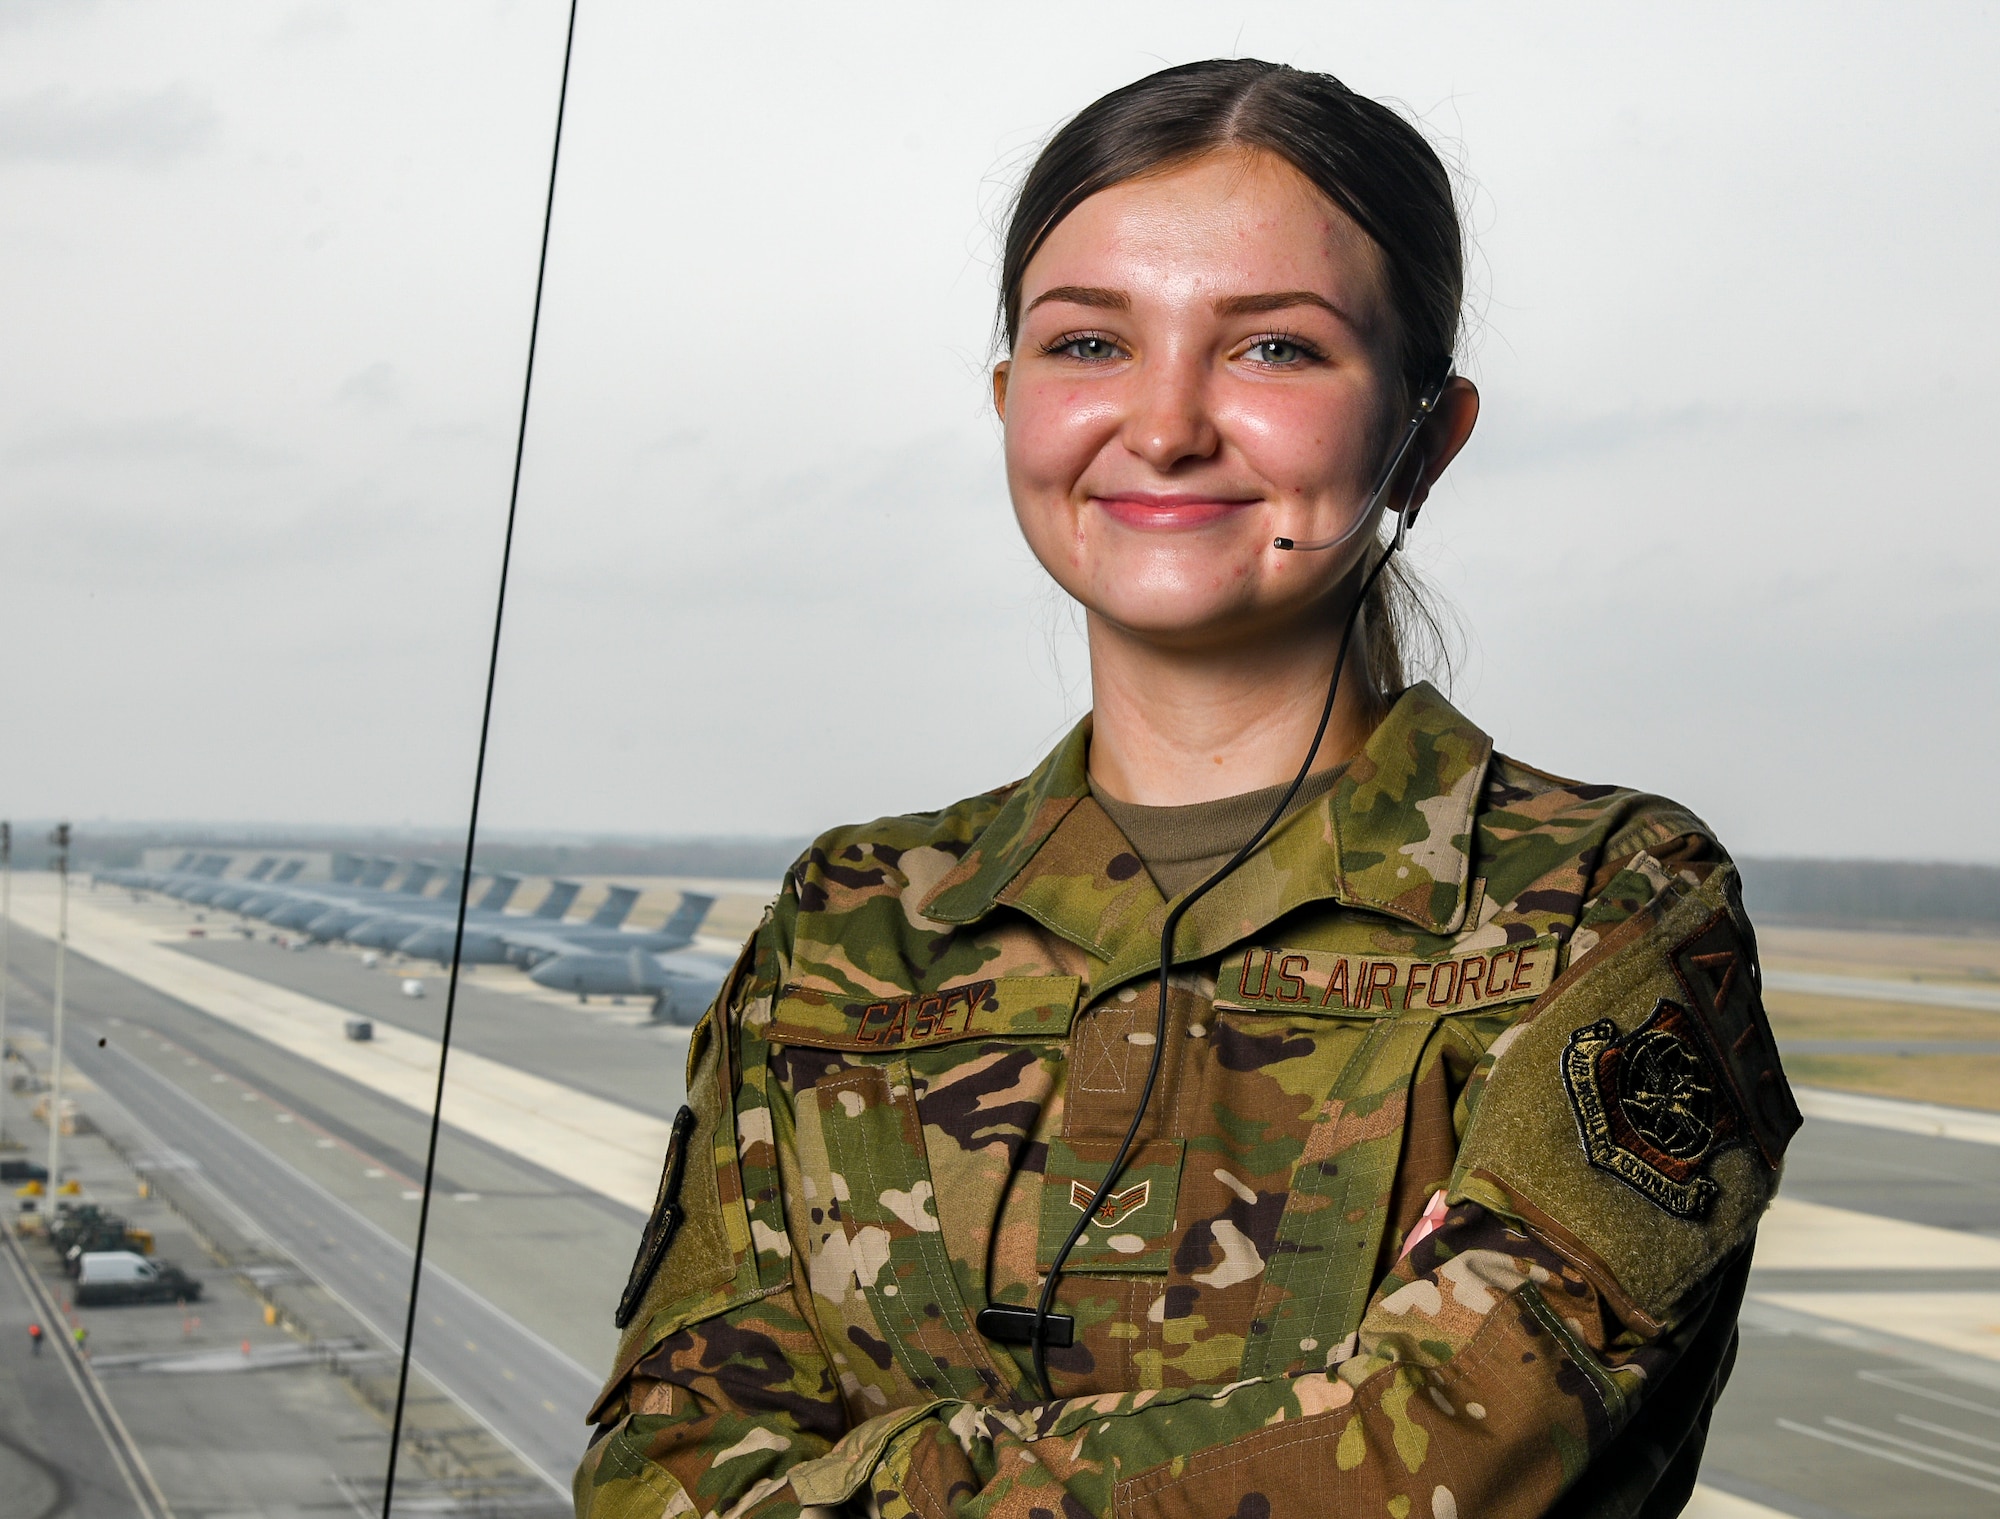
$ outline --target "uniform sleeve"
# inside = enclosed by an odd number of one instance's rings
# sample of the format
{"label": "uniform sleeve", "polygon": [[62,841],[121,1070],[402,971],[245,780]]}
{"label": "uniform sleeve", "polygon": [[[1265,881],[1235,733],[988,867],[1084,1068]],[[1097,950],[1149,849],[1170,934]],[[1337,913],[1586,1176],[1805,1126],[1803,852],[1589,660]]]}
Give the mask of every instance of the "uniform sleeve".
{"label": "uniform sleeve", "polygon": [[[785,1475],[796,1462],[825,1454],[847,1429],[835,1385],[799,1295],[784,1225],[779,1146],[784,1142],[759,1062],[742,1056],[781,976],[794,906],[788,884],[691,1039],[688,1079],[690,1128],[669,1147],[659,1199],[645,1231],[622,1313],[631,1310],[611,1376],[589,1415],[596,1428],[573,1484],[577,1514],[592,1519],[649,1519],[678,1515],[784,1516],[797,1512]],[[676,1178],[677,1147],[688,1152]]]}
{"label": "uniform sleeve", "polygon": [[1402,1519],[1589,1513],[1673,1512],[1675,1489],[1691,1486],[1698,1436],[1733,1351],[1735,1313],[1757,1220],[1775,1190],[1782,1147],[1797,1124],[1757,998],[1754,956],[1726,862],[1698,862],[1671,873],[1650,855],[1617,872],[1626,907],[1597,913],[1594,944],[1489,1052],[1464,1094],[1465,1127],[1451,1184],[1374,1293],[1356,1334],[1331,1352],[1326,1369],[1211,1388],[1098,1396],[1016,1411],[951,1403],[887,1416],[848,1434],[829,1456],[794,1469],[792,1487],[806,1502],[839,1503],[867,1489],[884,1517],[1115,1515],[1154,1519],[1297,1519],[1384,1513]]}

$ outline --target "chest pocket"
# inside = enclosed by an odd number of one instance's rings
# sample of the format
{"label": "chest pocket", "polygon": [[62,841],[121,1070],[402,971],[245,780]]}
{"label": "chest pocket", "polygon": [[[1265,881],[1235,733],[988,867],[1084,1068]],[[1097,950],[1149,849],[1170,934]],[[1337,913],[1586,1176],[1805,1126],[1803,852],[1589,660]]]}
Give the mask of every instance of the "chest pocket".
{"label": "chest pocket", "polygon": [[1310,1034],[1333,1023],[1357,1039],[1308,1124],[1261,1285],[1241,1375],[1258,1377],[1326,1363],[1358,1327],[1373,1287],[1405,1137],[1413,1078],[1432,1036],[1445,1019],[1533,999],[1552,984],[1560,948],[1552,935],[1476,955],[1435,959],[1255,948],[1221,968],[1215,1005],[1219,1019],[1234,1016]]}
{"label": "chest pocket", "polygon": [[807,1277],[851,1410],[865,1418],[910,1401],[913,1394],[986,1399],[1025,1391],[1012,1359],[997,1359],[974,1327],[999,1199],[1005,1188],[1013,1152],[988,1133],[1000,1093],[1021,1084],[1021,1067],[1057,1059],[1075,1014],[1079,982],[1073,977],[1002,977],[870,1002],[791,986],[778,997],[768,1033],[782,1084],[792,1087],[809,1259]]}

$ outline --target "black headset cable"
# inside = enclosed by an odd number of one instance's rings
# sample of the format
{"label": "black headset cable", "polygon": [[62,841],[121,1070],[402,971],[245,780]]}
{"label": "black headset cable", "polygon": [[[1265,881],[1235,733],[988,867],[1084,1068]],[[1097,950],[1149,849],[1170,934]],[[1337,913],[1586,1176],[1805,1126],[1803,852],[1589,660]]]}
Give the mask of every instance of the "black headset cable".
{"label": "black headset cable", "polygon": [[[1169,908],[1162,928],[1159,952],[1157,1016],[1151,1055],[1135,1112],[1095,1194],[1055,1254],[1042,1285],[1029,1332],[1034,1375],[1045,1397],[1055,1397],[1046,1366],[1047,1323],[1064,1263],[1119,1180],[1144,1121],[1157,1081],[1167,1043],[1170,1017],[1169,994],[1176,931],[1189,910],[1239,868],[1286,815],[1312,769],[1333,712],[1352,637],[1368,595],[1404,540],[1411,509],[1408,503],[1398,512],[1398,530],[1364,577],[1347,614],[1318,724],[1301,766],[1270,814],[1228,861]],[[1371,511],[1389,488],[1410,447],[1429,416],[1450,375],[1449,367],[1420,404],[1365,511]],[[1281,540],[1279,547],[1292,548],[1290,540]],[[1424,463],[1419,455],[1419,476]]]}

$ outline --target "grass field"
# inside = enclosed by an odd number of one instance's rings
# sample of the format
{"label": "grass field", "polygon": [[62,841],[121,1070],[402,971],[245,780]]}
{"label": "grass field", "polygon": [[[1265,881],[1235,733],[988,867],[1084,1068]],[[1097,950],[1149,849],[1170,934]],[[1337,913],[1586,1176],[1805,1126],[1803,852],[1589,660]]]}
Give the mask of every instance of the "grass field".
{"label": "grass field", "polygon": [[[1758,930],[1762,959],[1767,968],[1892,980],[1989,986],[2000,980],[2000,938],[1771,927]],[[1786,1054],[1784,1066],[1795,1083],[2000,1111],[2000,1054]],[[1765,1003],[1781,1045],[1798,1040],[1946,1040],[2000,1043],[2000,1015],[1977,1011],[1770,991]]]}

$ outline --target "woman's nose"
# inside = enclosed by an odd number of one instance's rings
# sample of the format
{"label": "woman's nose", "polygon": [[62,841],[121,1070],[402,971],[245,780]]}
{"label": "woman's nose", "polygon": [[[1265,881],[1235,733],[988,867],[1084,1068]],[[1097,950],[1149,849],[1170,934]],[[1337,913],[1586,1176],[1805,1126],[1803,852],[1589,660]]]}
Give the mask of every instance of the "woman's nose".
{"label": "woman's nose", "polygon": [[1125,447],[1163,474],[1188,461],[1210,458],[1219,446],[1219,434],[1208,405],[1201,367],[1193,361],[1166,358],[1141,365],[1135,378],[1136,388],[1123,433]]}

